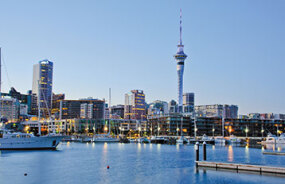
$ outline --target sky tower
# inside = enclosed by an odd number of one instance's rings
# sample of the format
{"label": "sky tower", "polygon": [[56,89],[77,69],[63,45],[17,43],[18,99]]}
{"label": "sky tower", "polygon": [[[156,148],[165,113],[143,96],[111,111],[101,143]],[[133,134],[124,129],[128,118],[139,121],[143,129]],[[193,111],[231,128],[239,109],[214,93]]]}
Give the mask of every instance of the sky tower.
{"label": "sky tower", "polygon": [[180,40],[178,46],[177,44],[178,49],[177,52],[174,56],[175,59],[177,63],[178,82],[178,108],[179,112],[182,112],[183,108],[182,109],[183,101],[183,78],[184,66],[184,62],[187,57],[187,56],[184,52],[184,46],[182,43],[182,12],[180,8]]}

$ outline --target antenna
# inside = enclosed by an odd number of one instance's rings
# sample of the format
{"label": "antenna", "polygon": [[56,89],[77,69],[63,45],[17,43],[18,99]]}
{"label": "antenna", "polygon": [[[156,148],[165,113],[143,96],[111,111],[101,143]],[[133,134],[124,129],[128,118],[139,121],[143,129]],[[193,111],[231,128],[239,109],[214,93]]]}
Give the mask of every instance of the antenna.
{"label": "antenna", "polygon": [[1,71],[2,67],[1,69],[2,65],[2,59],[1,61],[2,57],[1,52],[1,46],[0,49],[0,98],[2,96],[1,91],[2,83],[2,79],[1,75],[2,73]]}
{"label": "antenna", "polygon": [[178,44],[182,45],[182,9],[180,9],[180,43]]}

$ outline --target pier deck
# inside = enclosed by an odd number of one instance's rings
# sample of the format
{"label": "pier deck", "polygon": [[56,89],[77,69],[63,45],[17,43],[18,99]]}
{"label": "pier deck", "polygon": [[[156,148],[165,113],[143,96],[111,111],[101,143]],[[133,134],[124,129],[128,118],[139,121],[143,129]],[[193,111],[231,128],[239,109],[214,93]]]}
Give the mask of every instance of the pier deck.
{"label": "pier deck", "polygon": [[226,169],[239,171],[258,172],[261,174],[264,173],[269,173],[280,174],[285,175],[285,168],[281,167],[276,167],[257,165],[242,164],[232,163],[228,163],[216,162],[200,161],[196,161],[197,167],[207,167],[219,169]]}
{"label": "pier deck", "polygon": [[283,152],[263,152],[263,154],[270,155],[276,155],[285,156],[285,153]]}

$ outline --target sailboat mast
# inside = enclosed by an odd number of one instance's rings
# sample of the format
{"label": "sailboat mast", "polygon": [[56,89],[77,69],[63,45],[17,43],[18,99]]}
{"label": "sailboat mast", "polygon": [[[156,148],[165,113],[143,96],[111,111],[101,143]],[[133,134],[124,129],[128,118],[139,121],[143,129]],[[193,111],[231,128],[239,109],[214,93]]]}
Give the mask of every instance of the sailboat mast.
{"label": "sailboat mast", "polygon": [[38,104],[38,133],[40,137],[41,135],[41,124],[40,120],[41,116],[41,111],[40,107],[41,109],[40,104],[40,80],[38,80],[38,100],[37,98]]}
{"label": "sailboat mast", "polygon": [[109,130],[108,134],[110,134],[111,130],[110,131],[111,127],[111,88],[109,88]]}

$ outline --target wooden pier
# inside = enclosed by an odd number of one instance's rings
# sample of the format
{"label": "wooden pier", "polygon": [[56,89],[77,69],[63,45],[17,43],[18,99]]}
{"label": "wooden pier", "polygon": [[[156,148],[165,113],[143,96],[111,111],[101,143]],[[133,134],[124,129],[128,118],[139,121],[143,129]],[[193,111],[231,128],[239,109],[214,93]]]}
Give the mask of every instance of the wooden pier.
{"label": "wooden pier", "polygon": [[238,173],[238,171],[257,172],[261,174],[263,173],[280,174],[285,175],[285,168],[279,167],[274,167],[258,165],[239,164],[235,163],[230,163],[214,162],[200,161],[196,161],[196,166],[199,167],[206,167],[220,169],[236,170]]}
{"label": "wooden pier", "polygon": [[263,152],[263,154],[268,155],[276,155],[285,156],[285,153],[283,152]]}

